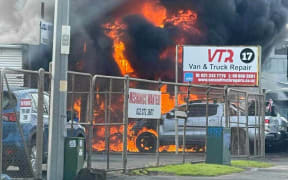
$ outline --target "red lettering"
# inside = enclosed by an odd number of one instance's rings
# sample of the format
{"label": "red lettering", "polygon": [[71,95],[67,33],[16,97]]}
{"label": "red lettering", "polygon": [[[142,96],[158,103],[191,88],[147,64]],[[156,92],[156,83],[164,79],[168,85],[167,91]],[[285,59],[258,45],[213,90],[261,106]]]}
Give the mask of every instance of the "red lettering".
{"label": "red lettering", "polygon": [[211,62],[213,61],[217,53],[217,50],[215,51],[212,57],[211,56],[211,49],[208,49],[208,61]]}
{"label": "red lettering", "polygon": [[146,94],[143,94],[134,92],[130,92],[129,97],[129,103],[136,104],[147,104],[147,99]]}
{"label": "red lettering", "polygon": [[[209,49],[208,50],[208,62],[213,62],[217,55],[218,54],[219,54],[218,58],[218,62],[221,62],[223,56],[224,58],[225,57],[224,61],[225,63],[228,62],[233,63],[233,58],[234,54],[233,50],[229,49],[225,50],[227,49],[218,49],[214,51],[213,56],[211,52],[213,50]],[[224,56],[223,55],[224,53]]]}
{"label": "red lettering", "polygon": [[227,50],[228,54],[229,52],[229,57],[226,57],[224,63],[225,61],[225,63],[229,61],[231,63],[233,63],[233,59],[234,53],[232,50]]}

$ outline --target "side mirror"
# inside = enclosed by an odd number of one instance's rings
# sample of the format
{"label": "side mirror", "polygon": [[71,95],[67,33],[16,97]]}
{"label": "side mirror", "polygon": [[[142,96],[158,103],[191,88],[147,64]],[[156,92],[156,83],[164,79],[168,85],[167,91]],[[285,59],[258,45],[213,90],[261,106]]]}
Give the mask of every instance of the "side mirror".
{"label": "side mirror", "polygon": [[166,117],[169,119],[174,118],[174,112],[168,112]]}

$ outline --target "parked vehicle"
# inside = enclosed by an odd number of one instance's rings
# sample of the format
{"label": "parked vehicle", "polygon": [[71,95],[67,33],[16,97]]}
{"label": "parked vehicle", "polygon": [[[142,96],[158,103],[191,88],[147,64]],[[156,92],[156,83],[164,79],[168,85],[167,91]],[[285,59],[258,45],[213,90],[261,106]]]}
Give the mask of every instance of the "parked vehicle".
{"label": "parked vehicle", "polygon": [[[192,145],[198,147],[205,146],[206,128],[206,103],[192,103],[188,105],[188,109],[186,129],[186,145]],[[156,120],[146,120],[142,119],[137,121],[137,122],[133,128],[134,132],[138,135],[136,142],[137,147],[140,152],[154,152],[156,149],[156,143],[157,137],[152,133],[148,132],[138,133],[143,127],[150,129],[156,129]],[[175,144],[175,126],[176,120],[174,114],[175,110],[174,109],[169,112],[163,115],[160,122],[160,130],[158,136],[161,145],[170,145]],[[213,104],[208,104],[208,126],[225,126],[224,103],[215,103]],[[265,128],[266,142],[269,142],[270,134],[275,133],[279,133],[282,129],[287,131],[287,121],[285,117],[281,117],[278,113],[276,117],[273,116],[265,117],[267,122],[269,121],[269,125],[266,124]],[[239,113],[239,127],[245,127],[246,119],[246,114],[244,110],[239,107],[236,107],[236,105],[231,104],[230,109],[230,127],[237,127],[238,115]],[[258,122],[259,117],[257,113],[254,112],[255,108],[251,107],[248,111],[248,126],[258,126]],[[179,143],[182,144],[182,137],[184,133],[184,119],[178,117],[178,127]],[[249,128],[249,138],[252,142],[255,135],[255,128]],[[178,111],[186,111],[186,105],[183,105],[178,108]],[[279,121],[283,122],[281,125],[276,127],[276,121],[278,124]],[[256,133],[258,133],[258,129],[256,127]]]}
{"label": "parked vehicle", "polygon": [[284,151],[288,150],[287,148],[288,140],[287,128],[288,124],[287,120],[288,116],[288,89],[286,88],[279,88],[281,89],[271,90],[267,90],[266,93],[266,106],[271,99],[273,102],[273,106],[271,107],[274,107],[273,112],[268,112],[266,109],[265,125],[266,143],[266,147],[268,151]]}
{"label": "parked vehicle", "polygon": [[281,116],[278,111],[277,108],[277,106],[273,106],[273,108],[272,112],[265,112],[265,143],[267,151],[273,150],[277,150],[278,148],[278,151],[286,150],[287,148],[285,147],[288,141],[288,122],[286,118]]}
{"label": "parked vehicle", "polygon": [[[33,89],[14,87],[9,89],[9,92],[6,88],[3,92],[3,159],[2,163],[3,171],[5,172],[9,166],[18,166],[20,171],[25,174],[30,173],[31,175],[31,167],[33,171],[35,171],[36,151],[36,140],[37,118],[38,90],[37,89]],[[43,155],[43,163],[47,162],[48,148],[48,135],[49,113],[49,95],[46,93],[44,93],[43,112]],[[67,135],[75,137],[85,137],[85,129],[76,122],[73,124],[73,128],[71,128],[71,124],[67,123]],[[25,143],[28,150],[29,157],[28,158],[25,152],[24,145]]]}

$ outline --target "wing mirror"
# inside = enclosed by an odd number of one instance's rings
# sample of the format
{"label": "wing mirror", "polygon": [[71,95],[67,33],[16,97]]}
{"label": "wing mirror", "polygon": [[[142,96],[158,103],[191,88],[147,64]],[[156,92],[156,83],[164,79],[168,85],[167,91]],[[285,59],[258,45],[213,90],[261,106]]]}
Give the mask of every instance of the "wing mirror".
{"label": "wing mirror", "polygon": [[174,118],[174,112],[168,112],[166,117],[169,119]]}

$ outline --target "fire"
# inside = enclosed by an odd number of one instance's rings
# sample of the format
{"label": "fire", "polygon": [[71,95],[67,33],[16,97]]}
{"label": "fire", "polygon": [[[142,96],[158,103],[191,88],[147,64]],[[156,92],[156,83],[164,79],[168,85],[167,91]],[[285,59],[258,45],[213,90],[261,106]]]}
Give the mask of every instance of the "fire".
{"label": "fire", "polygon": [[196,13],[191,10],[186,10],[188,11],[183,10],[179,10],[177,14],[172,16],[170,18],[165,21],[171,23],[174,25],[181,28],[182,29],[186,31],[190,30],[194,26],[197,21],[198,16],[197,15]]}
{"label": "fire", "polygon": [[[167,93],[167,85],[163,85],[161,88],[162,95],[161,96],[161,112],[162,114],[166,113],[172,109],[174,108],[175,104],[175,97]],[[187,96],[180,94],[178,94],[178,103],[179,105],[184,104],[186,103],[185,98]],[[198,96],[194,94],[190,94],[189,100],[197,100],[198,98]],[[187,87],[186,89],[182,87],[178,90],[183,92],[187,91]]]}
{"label": "fire", "polygon": [[77,111],[78,118],[82,117],[81,116],[81,98],[80,98],[76,99],[76,100],[73,105],[73,109],[76,113]]}
{"label": "fire", "polygon": [[85,54],[87,51],[87,45],[86,40],[83,45],[83,53]]}
{"label": "fire", "polygon": [[[105,30],[105,34],[113,40],[113,57],[119,68],[122,75],[128,74],[135,77],[135,71],[131,65],[128,58],[125,56],[126,46],[122,38],[126,36],[124,33],[127,28],[125,24],[122,21],[121,17],[132,14],[137,14],[142,16],[148,21],[155,26],[161,28],[165,28],[165,24],[172,24],[180,29],[189,33],[193,32],[200,35],[200,31],[196,28],[196,24],[198,17],[195,11],[189,10],[180,10],[175,13],[168,13],[167,9],[161,4],[159,0],[145,0],[139,1],[141,5],[137,4],[137,8],[140,5],[140,10],[136,12],[136,7],[132,8],[126,10],[124,14],[120,15],[112,21],[105,24],[103,26]],[[171,51],[174,52],[176,48],[168,48],[160,55],[160,59],[165,59],[173,54]],[[176,44],[185,44],[185,37],[180,33],[175,41]]]}
{"label": "fire", "polygon": [[[113,152],[121,152],[123,149],[123,135],[122,137],[123,131],[123,126],[111,126],[110,130],[110,134],[109,141],[110,141],[109,150]],[[105,127],[103,126],[98,126],[96,129],[96,136],[95,141],[93,145],[93,149],[97,151],[104,151],[105,149]],[[136,141],[136,137],[133,132],[132,129],[135,124],[136,123],[129,123],[128,126],[128,139],[127,148],[129,152],[137,152],[138,150],[135,143]]]}
{"label": "fire", "polygon": [[167,11],[165,7],[161,5],[160,5],[159,1],[151,0],[144,3],[144,5],[142,7],[142,12],[141,12],[144,17],[155,26],[163,28],[164,26],[164,22],[167,17]]}
{"label": "fire", "polygon": [[122,75],[128,74],[132,74],[134,71],[129,61],[126,57],[124,53],[125,53],[125,45],[123,41],[122,42],[120,38],[121,34],[121,30],[125,28],[125,25],[120,23],[120,21],[115,21],[114,24],[108,23],[104,25],[106,32],[105,30],[106,35],[113,39],[113,46],[114,50],[113,55],[114,59],[118,66],[120,70]]}
{"label": "fire", "polygon": [[[161,5],[160,0],[144,0],[142,1],[134,1],[133,5],[126,9],[126,8],[120,10],[115,18],[103,24],[104,32],[113,42],[113,58],[123,76],[127,74],[133,77],[137,77],[137,72],[133,68],[126,54],[128,50],[124,40],[128,36],[125,33],[127,28],[126,24],[122,21],[122,18],[128,15],[136,14],[143,17],[157,28],[163,28],[163,29],[172,25],[181,30],[179,32],[173,40],[175,44],[182,45],[186,43],[185,33],[202,34],[196,27],[198,16],[196,12],[189,10],[168,11],[165,6]],[[115,152],[123,151],[123,126],[110,126],[110,146],[109,150]],[[148,129],[147,127],[143,127],[136,135],[133,130],[134,122],[130,122],[128,126],[128,142],[127,147],[129,152],[138,152],[136,145],[137,136],[144,132],[148,132],[158,137],[157,132],[153,129]],[[175,99],[174,94],[170,94],[167,89],[169,88],[165,84],[161,89],[162,94],[161,97],[161,112],[164,114],[174,108],[175,104]],[[93,145],[93,149],[97,151],[105,151],[105,126],[97,126],[95,129],[95,137]],[[103,117],[100,118],[103,114],[105,108],[104,101],[96,93],[96,98],[98,105],[96,110],[94,110],[94,116],[96,119],[94,123],[103,122]],[[159,55],[160,60],[175,60],[175,45],[172,45],[164,50]],[[159,147],[160,152],[166,151],[168,152],[175,151],[176,149],[175,145],[169,145]],[[178,94],[178,104],[182,104],[186,103],[185,98],[188,95]],[[180,47],[178,53],[178,63],[182,64],[182,47]],[[195,95],[191,94],[188,100],[195,100],[199,98]],[[117,107],[112,106],[110,109],[112,115],[116,111]],[[87,45],[86,42],[83,46],[83,52],[87,52]],[[187,148],[186,151],[194,152],[196,148]],[[180,88],[178,91],[187,92],[187,88]],[[122,119],[117,122],[122,122]],[[184,149],[180,149],[180,151]]]}

